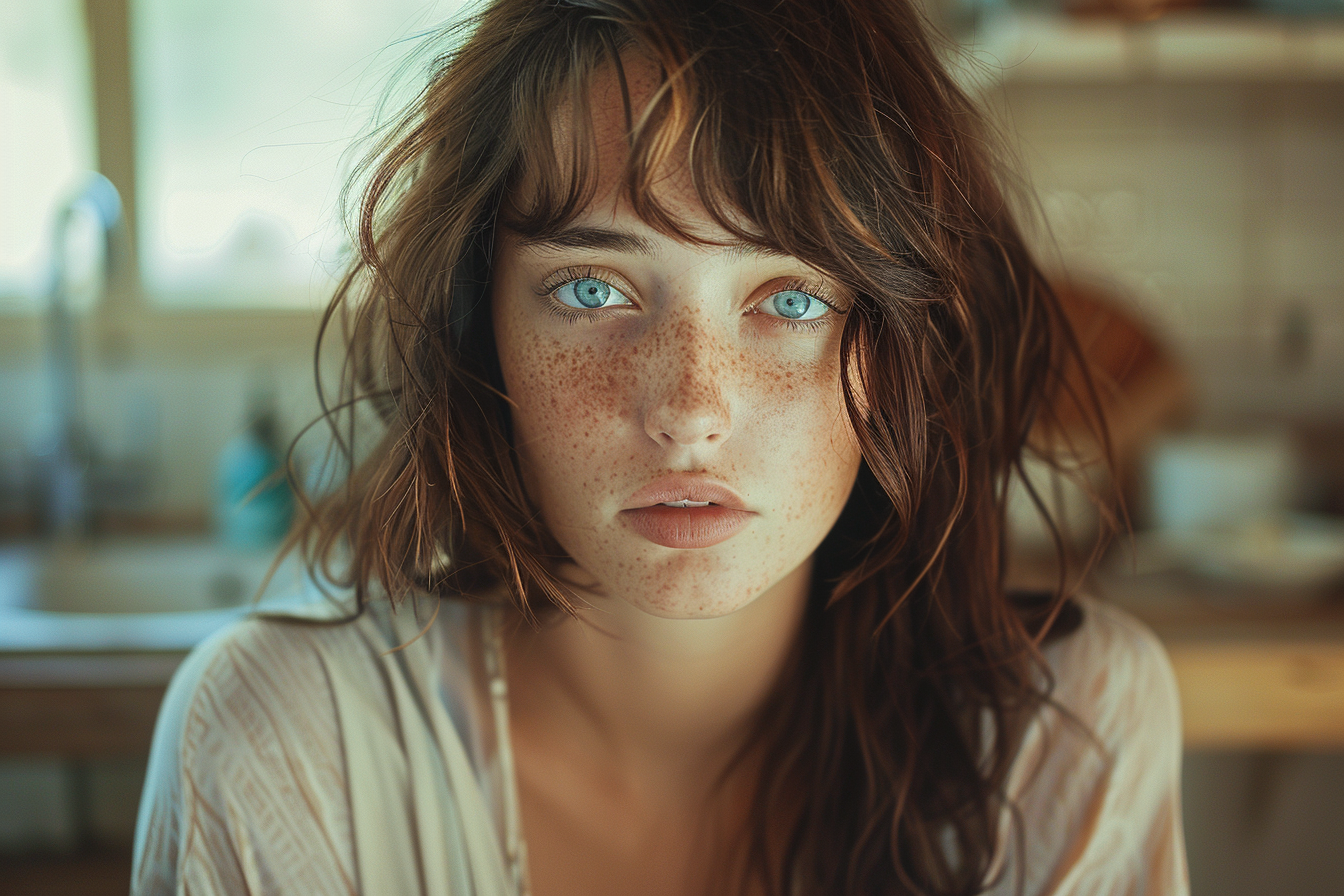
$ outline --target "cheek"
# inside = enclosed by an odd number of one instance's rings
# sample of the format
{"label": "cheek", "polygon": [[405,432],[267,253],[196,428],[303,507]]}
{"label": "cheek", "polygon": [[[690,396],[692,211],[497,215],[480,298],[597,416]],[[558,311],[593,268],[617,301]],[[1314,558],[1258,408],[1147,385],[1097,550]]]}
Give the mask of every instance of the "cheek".
{"label": "cheek", "polygon": [[[505,324],[500,331],[500,361],[513,409],[514,437],[530,478],[553,471],[546,492],[565,485],[556,476],[572,477],[571,486],[589,486],[592,474],[624,462],[621,451],[631,455],[628,461],[648,463],[649,458],[635,458],[643,434],[641,390],[669,360],[656,339],[638,346],[584,344]],[[676,384],[677,400],[694,404],[693,390],[710,389],[718,394],[703,399],[725,400],[730,408],[734,435],[719,458],[722,473],[747,472],[742,467],[777,470],[781,476],[804,475],[818,466],[838,473],[848,465],[857,465],[857,445],[844,408],[837,360],[830,351],[795,355],[743,349],[704,359],[707,374]]]}
{"label": "cheek", "polygon": [[500,354],[506,388],[513,403],[512,411],[516,445],[525,461],[532,466],[563,462],[569,466],[585,460],[590,464],[595,447],[629,409],[628,383],[630,379],[629,363],[591,346],[575,346],[535,333],[511,334]]}
{"label": "cheek", "polygon": [[780,449],[793,445],[811,450],[842,448],[854,440],[845,408],[837,360],[831,356],[799,363],[764,362],[749,372],[746,379],[760,423],[778,436]]}
{"label": "cheek", "polygon": [[773,390],[774,404],[762,442],[771,446],[779,481],[786,489],[787,518],[795,523],[827,517],[843,505],[853,484],[861,459],[859,444],[845,406],[837,361],[784,371],[777,379],[777,387]]}

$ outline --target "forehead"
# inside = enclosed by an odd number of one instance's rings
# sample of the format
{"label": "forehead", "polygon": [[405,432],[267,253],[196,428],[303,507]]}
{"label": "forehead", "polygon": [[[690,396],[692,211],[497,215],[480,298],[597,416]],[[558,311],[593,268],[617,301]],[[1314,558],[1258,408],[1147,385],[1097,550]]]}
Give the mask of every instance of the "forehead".
{"label": "forehead", "polygon": [[[619,210],[630,210],[627,176],[631,159],[631,134],[646,118],[649,108],[668,88],[663,71],[657,63],[640,53],[626,50],[617,62],[598,65],[585,84],[563,94],[550,116],[551,147],[536,147],[533,152],[550,152],[555,168],[570,188],[581,182],[589,199],[578,218],[610,218]],[[654,141],[661,140],[658,164],[647,182],[656,204],[686,224],[692,232],[702,229],[694,226],[709,217],[698,196],[689,160],[687,129],[674,122],[664,123]],[[531,208],[537,197],[541,176],[538,164],[525,165],[510,198],[513,208]]]}
{"label": "forehead", "polygon": [[666,87],[662,71],[656,63],[641,54],[627,51],[617,61],[600,66],[590,78],[583,96],[566,95],[557,108],[554,118],[558,155],[562,160],[577,140],[590,139],[599,170],[608,175],[619,175],[626,163],[631,132],[638,122],[643,120],[656,96]]}

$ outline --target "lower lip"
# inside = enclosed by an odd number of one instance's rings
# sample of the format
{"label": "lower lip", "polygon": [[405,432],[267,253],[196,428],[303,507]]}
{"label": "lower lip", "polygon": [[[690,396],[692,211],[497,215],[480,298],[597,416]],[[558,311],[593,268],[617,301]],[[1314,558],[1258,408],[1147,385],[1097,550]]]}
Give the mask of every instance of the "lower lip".
{"label": "lower lip", "polygon": [[621,511],[622,515],[637,533],[651,542],[670,548],[684,549],[707,548],[718,544],[733,536],[751,520],[753,513],[715,505],[700,507],[674,507],[663,505]]}

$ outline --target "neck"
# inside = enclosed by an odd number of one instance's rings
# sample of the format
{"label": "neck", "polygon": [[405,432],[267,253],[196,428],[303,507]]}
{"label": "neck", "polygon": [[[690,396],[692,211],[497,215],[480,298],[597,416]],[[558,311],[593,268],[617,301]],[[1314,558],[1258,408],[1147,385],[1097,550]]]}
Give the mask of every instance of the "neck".
{"label": "neck", "polygon": [[730,614],[711,619],[669,619],[653,616],[616,597],[590,597],[591,608],[536,631],[524,625],[512,627],[506,637],[514,734],[518,740],[541,744],[559,761],[573,760],[620,781],[633,792],[672,789],[686,793],[702,788],[687,785],[694,780],[708,788],[743,744],[797,637],[808,594],[812,564],[809,560],[746,606]]}

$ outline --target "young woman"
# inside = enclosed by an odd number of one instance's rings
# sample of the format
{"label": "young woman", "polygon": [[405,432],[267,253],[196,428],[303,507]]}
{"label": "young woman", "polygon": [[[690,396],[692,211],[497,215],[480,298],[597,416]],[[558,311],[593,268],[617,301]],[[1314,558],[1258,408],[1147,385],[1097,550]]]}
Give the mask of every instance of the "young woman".
{"label": "young woman", "polygon": [[319,504],[299,536],[316,568],[347,586],[349,604],[330,623],[251,619],[202,644],[178,673],[164,705],[141,812],[134,885],[136,893],[753,894],[1185,893],[1178,798],[1180,728],[1173,679],[1157,641],[1118,611],[1086,599],[1013,597],[1004,586],[1004,490],[1032,429],[1047,426],[1071,341],[1059,308],[1018,234],[976,110],[942,68],[919,13],[906,1],[497,0],[480,13],[376,158],[359,217],[360,254],[328,316],[346,321],[348,354],[341,409],[377,408],[375,431],[349,417],[337,431],[355,472]]}

